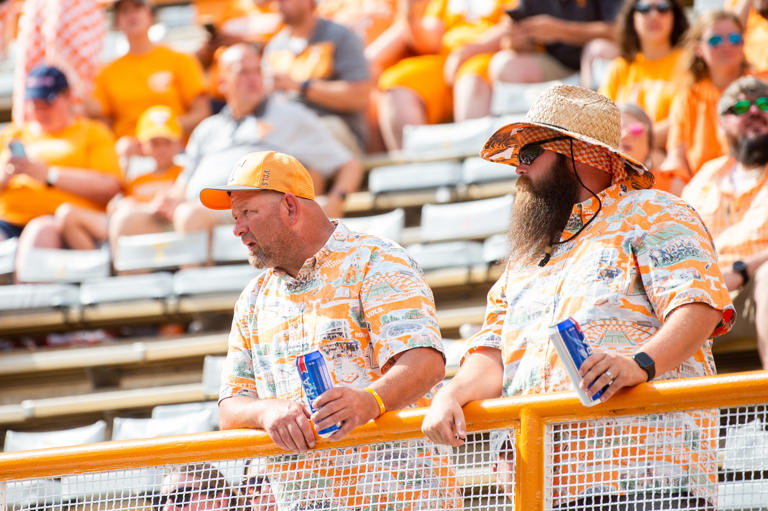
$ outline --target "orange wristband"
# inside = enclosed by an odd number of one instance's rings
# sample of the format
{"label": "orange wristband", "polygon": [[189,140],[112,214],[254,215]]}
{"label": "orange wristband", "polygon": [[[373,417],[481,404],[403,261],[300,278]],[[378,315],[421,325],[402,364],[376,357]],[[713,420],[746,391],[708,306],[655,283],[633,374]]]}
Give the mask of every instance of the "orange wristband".
{"label": "orange wristband", "polygon": [[377,418],[383,414],[387,411],[382,399],[378,393],[374,389],[370,387],[366,387],[365,390],[369,392],[375,399],[378,405],[379,409],[379,414]]}

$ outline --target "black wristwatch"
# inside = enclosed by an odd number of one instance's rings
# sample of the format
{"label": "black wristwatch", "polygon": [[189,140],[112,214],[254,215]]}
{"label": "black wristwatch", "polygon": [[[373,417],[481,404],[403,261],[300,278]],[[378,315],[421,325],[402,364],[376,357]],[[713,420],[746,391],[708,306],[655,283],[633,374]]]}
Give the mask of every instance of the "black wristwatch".
{"label": "black wristwatch", "polygon": [[749,282],[750,278],[747,270],[747,266],[745,262],[740,260],[736,260],[732,265],[732,271],[740,274],[742,278],[742,286],[746,285]]}
{"label": "black wristwatch", "polygon": [[647,354],[643,352],[636,352],[632,357],[634,361],[638,364],[640,368],[644,370],[647,374],[647,381],[651,381],[655,376],[655,363],[653,359]]}

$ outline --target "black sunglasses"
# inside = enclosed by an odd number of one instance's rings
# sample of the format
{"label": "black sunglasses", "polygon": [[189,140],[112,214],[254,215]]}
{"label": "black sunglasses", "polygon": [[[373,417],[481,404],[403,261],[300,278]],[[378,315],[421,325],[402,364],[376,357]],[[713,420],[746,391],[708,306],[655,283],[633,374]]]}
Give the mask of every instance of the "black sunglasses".
{"label": "black sunglasses", "polygon": [[568,139],[571,137],[565,136],[557,136],[525,145],[519,150],[517,155],[519,164],[531,165],[545,150],[542,146],[544,144],[560,140]]}
{"label": "black sunglasses", "polygon": [[193,496],[201,493],[210,496],[215,496],[215,491],[210,490],[206,491],[196,487],[190,487],[186,486],[184,487],[180,487],[175,489],[166,495],[167,499],[171,501],[176,507],[182,507],[189,504]]}
{"label": "black sunglasses", "polygon": [[256,476],[248,478],[245,482],[246,489],[252,489],[256,492],[261,492],[261,487],[264,482],[269,483],[269,480],[267,476],[259,475],[261,476]]}
{"label": "black sunglasses", "polygon": [[658,13],[663,14],[671,11],[672,7],[670,3],[666,2],[661,2],[654,4],[639,2],[634,6],[634,11],[644,15],[648,14],[652,10],[656,10]]}

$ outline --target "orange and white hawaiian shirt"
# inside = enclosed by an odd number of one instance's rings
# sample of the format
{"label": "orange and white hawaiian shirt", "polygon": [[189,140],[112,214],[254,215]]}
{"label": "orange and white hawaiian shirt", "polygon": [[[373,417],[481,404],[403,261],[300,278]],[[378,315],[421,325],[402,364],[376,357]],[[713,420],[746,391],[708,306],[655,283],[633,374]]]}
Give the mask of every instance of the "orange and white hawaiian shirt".
{"label": "orange and white hawaiian shirt", "polygon": [[704,164],[700,171],[685,188],[682,195],[697,211],[712,235],[717,249],[721,268],[730,268],[734,262],[768,250],[768,167],[757,172],[754,181],[742,189],[735,187],[731,177],[731,172],[736,162],[731,156],[724,156]]}
{"label": "orange and white hawaiian shirt", "polygon": [[[514,396],[572,390],[570,379],[547,335],[550,326],[572,317],[579,323],[588,342],[596,349],[631,355],[659,330],[668,314],[680,306],[696,302],[705,303],[722,312],[722,320],[712,335],[724,334],[732,325],[734,313],[709,236],[695,210],[673,195],[653,189],[644,189],[631,177],[598,193],[603,208],[597,213],[598,201],[593,197],[575,206],[561,239],[568,239],[596,214],[597,218],[571,241],[556,245],[548,265],[523,267],[509,260],[505,271],[489,292],[484,326],[469,342],[468,353],[483,346],[500,349],[504,363],[503,396]],[[687,427],[714,433],[714,437],[681,428],[674,431],[637,425],[632,418],[598,420],[602,434],[597,438],[606,438],[610,431],[631,434],[638,452],[619,451],[597,464],[596,458],[615,448],[605,444],[602,449],[585,449],[576,437],[552,446],[556,463],[552,475],[554,505],[565,502],[589,492],[627,492],[647,486],[690,485],[690,492],[712,499],[716,488],[716,467],[713,448],[710,455],[702,455],[702,446],[716,439],[717,429],[712,426],[712,413],[681,422]],[[716,373],[709,340],[680,367],[657,376],[656,380],[709,375]],[[654,455],[654,450],[669,443],[671,437],[682,441],[672,472],[663,454]],[[644,474],[638,480],[627,474]]]}
{"label": "orange and white hawaiian shirt", "polygon": [[[325,245],[311,258],[306,261],[295,278],[280,270],[268,269],[255,278],[245,289],[236,303],[219,400],[234,396],[306,401],[295,362],[297,356],[316,350],[322,351],[335,385],[363,388],[383,375],[399,355],[410,349],[427,347],[443,352],[432,293],[418,267],[402,248],[390,241],[350,231],[339,222]],[[270,478],[279,501],[298,509],[304,504],[323,505],[305,509],[356,509],[392,503],[391,509],[420,509],[419,500],[433,502],[436,509],[454,508],[461,504],[446,457],[440,448],[428,447],[407,449],[393,443],[385,446],[362,446],[278,457],[271,463]],[[352,466],[343,461],[351,457],[357,460]]]}

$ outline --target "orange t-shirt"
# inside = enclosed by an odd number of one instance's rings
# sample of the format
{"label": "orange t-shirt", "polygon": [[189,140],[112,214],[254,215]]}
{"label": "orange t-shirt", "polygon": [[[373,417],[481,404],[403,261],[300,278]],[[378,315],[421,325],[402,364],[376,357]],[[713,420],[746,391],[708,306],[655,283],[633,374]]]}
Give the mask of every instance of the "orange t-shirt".
{"label": "orange t-shirt", "polygon": [[139,202],[150,202],[159,193],[170,189],[183,169],[179,166],[175,165],[161,172],[153,172],[141,175],[128,182],[125,187],[125,194]]}
{"label": "orange t-shirt", "polygon": [[394,19],[397,0],[324,0],[318,3],[316,12],[321,17],[332,20],[353,30],[363,41],[366,46],[372,42],[388,28],[390,27]]}
{"label": "orange t-shirt", "polygon": [[[746,24],[744,38],[744,52],[747,59],[758,71],[768,71],[768,20],[759,14],[754,8],[750,8]],[[725,4],[726,9],[735,10],[743,0],[727,0]]]}
{"label": "orange t-shirt", "polygon": [[702,79],[687,89],[682,91],[675,96],[669,118],[669,129],[667,145],[668,151],[684,143],[686,148],[686,156],[692,175],[696,174],[703,163],[728,153],[728,144],[722,129],[717,110],[717,106],[721,93],[709,79]]}
{"label": "orange t-shirt", "polygon": [[718,263],[721,268],[730,268],[734,262],[768,250],[768,167],[752,174],[752,181],[741,189],[735,189],[733,185],[734,180],[730,174],[734,171],[735,161],[731,156],[724,156],[705,164],[699,172],[683,190],[682,197],[696,209],[711,235],[718,253]]}
{"label": "orange t-shirt", "polygon": [[[10,140],[17,139],[23,142],[28,158],[39,160],[53,166],[77,168],[114,176],[122,181],[122,175],[114,145],[114,139],[109,131],[102,123],[78,117],[72,124],[60,132],[53,134],[46,134],[34,129],[30,122],[19,127],[11,125],[0,135],[0,147],[5,148]],[[19,225],[25,225],[34,218],[45,215],[53,214],[60,205],[66,203],[98,211],[105,211],[105,205],[94,202],[75,194],[51,187],[26,175],[16,175],[10,179],[5,189],[0,192],[0,219]],[[7,157],[7,149],[4,149],[0,159]]]}
{"label": "orange t-shirt", "polygon": [[113,119],[113,131],[117,137],[134,135],[137,120],[142,113],[151,106],[164,105],[170,107],[177,116],[185,114],[194,99],[206,92],[202,67],[193,56],[159,45],[144,55],[127,54],[108,64],[97,76],[94,95],[100,104],[104,115]]}
{"label": "orange t-shirt", "polygon": [[248,41],[266,44],[283,26],[281,17],[277,9],[276,2],[271,1],[257,2],[250,0],[229,0],[220,18],[215,21],[218,30],[230,36],[235,36]]}
{"label": "orange t-shirt", "polygon": [[672,99],[676,91],[676,84],[682,51],[674,48],[668,55],[659,59],[651,60],[646,59],[642,53],[638,53],[632,61],[628,61],[622,57],[616,58],[610,67],[606,81],[600,88],[599,92],[617,103],[633,103],[644,109],[653,122],[664,121],[669,115]]}
{"label": "orange t-shirt", "polygon": [[435,18],[443,22],[445,26],[445,31],[443,36],[441,53],[447,54],[461,47],[480,39],[488,30],[501,21],[505,14],[504,10],[517,6],[517,0],[466,0],[462,1],[450,0],[430,0],[424,14],[424,18]]}

